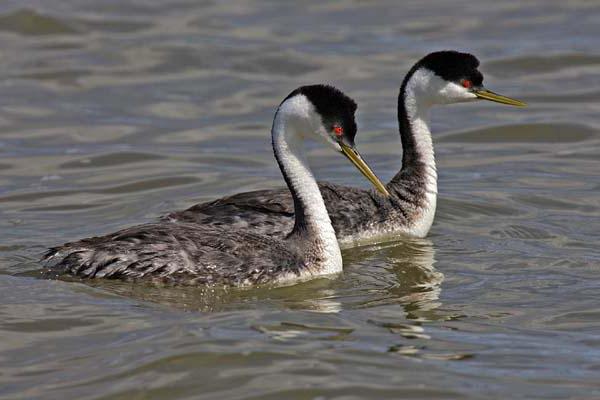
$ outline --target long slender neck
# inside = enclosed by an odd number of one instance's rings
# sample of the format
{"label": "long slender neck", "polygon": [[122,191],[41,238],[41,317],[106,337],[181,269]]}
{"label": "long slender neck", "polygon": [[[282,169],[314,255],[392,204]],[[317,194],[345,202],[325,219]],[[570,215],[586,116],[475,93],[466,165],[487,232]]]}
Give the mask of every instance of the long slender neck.
{"label": "long slender neck", "polygon": [[437,192],[437,176],[433,145],[428,122],[428,114],[431,104],[419,88],[419,85],[423,85],[423,80],[428,79],[427,74],[422,74],[419,70],[409,74],[401,86],[398,101],[398,119],[403,151],[402,168],[391,181],[390,185],[404,181],[409,180],[424,186],[424,190]]}
{"label": "long slender neck", "polygon": [[341,256],[337,240],[323,199],[316,181],[308,166],[304,150],[302,133],[303,125],[297,115],[290,115],[284,103],[277,112],[272,129],[272,139],[275,156],[287,184],[292,194],[295,212],[295,222],[293,230],[288,237],[297,239],[310,245],[317,245],[322,257],[326,257],[328,261],[337,264],[341,270]]}
{"label": "long slender neck", "polygon": [[393,198],[398,200],[397,206],[405,221],[406,227],[412,236],[423,237],[427,234],[433,222],[437,200],[437,174],[431,135],[428,124],[428,112],[432,102],[427,93],[426,89],[431,78],[431,74],[416,70],[409,74],[401,86],[398,101],[398,113],[399,127],[403,150],[402,168],[388,184],[387,187]]}

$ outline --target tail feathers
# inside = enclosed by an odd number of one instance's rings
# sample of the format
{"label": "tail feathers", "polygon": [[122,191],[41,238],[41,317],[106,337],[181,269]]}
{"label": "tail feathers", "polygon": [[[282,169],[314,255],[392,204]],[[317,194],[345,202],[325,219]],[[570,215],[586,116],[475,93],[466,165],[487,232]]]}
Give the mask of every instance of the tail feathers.
{"label": "tail feathers", "polygon": [[140,278],[147,276],[159,277],[169,275],[177,261],[162,254],[153,251],[141,252],[125,252],[117,253],[105,250],[79,247],[71,248],[52,248],[43,256],[42,261],[53,274],[63,274],[76,276],[84,278],[111,278],[115,279]]}

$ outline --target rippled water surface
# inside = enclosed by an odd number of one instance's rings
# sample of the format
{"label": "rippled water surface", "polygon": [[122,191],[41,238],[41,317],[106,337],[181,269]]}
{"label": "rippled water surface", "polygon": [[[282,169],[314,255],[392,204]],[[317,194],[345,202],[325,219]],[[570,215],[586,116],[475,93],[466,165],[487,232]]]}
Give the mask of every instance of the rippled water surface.
{"label": "rippled water surface", "polygon": [[[600,47],[600,5],[593,1],[458,1],[220,2],[189,0],[4,0],[0,6],[0,399],[358,399],[409,398],[600,399]],[[223,291],[200,288],[166,288],[110,282],[86,283],[39,280],[37,259],[45,247],[151,220],[166,212],[235,192],[283,185],[270,150],[269,130],[274,108],[289,91],[301,84],[330,81],[359,102],[359,147],[381,177],[388,180],[401,165],[395,112],[398,87],[409,66],[429,51],[447,48],[468,50],[479,56],[488,87],[531,103],[527,110],[482,103],[443,107],[433,111],[432,120],[440,180],[439,209],[428,240],[408,240],[344,250],[344,275],[285,288]],[[346,161],[313,145],[310,158],[319,178],[347,184],[366,185]]]}

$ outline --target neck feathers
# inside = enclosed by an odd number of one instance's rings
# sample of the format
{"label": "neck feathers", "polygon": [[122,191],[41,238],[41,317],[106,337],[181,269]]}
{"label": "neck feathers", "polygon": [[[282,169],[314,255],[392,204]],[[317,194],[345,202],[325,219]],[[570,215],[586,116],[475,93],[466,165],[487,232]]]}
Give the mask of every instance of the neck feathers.
{"label": "neck feathers", "polygon": [[313,123],[322,123],[318,121],[310,121],[311,118],[320,118],[312,108],[311,104],[302,96],[297,96],[284,102],[280,107],[275,118],[272,131],[272,139],[275,156],[287,184],[292,194],[295,212],[295,225],[290,235],[301,241],[308,240],[311,246],[317,246],[319,251],[328,259],[333,260],[337,268],[341,269],[341,256],[335,233],[317,183],[309,168],[305,155],[303,143],[303,135],[309,129],[314,129]]}
{"label": "neck feathers", "polygon": [[424,236],[428,231],[432,223],[436,205],[437,189],[437,175],[433,145],[428,122],[428,110],[434,104],[426,90],[434,74],[425,70],[418,69],[410,72],[401,87],[398,100],[398,115],[399,127],[403,150],[402,167],[388,186],[402,202],[409,203],[414,212],[408,217],[415,236]]}
{"label": "neck feathers", "polygon": [[434,153],[430,130],[428,124],[428,116],[429,110],[432,104],[424,88],[428,87],[433,74],[421,70],[417,70],[406,78],[402,85],[399,95],[398,102],[398,115],[400,134],[403,147],[403,169],[409,169],[421,166],[431,167],[435,171],[435,162]]}

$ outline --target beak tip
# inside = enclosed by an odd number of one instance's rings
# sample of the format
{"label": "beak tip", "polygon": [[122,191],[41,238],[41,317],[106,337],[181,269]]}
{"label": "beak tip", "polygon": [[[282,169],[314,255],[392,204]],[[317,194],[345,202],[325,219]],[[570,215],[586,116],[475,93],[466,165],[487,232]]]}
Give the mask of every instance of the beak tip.
{"label": "beak tip", "polygon": [[481,89],[479,90],[475,90],[474,93],[478,99],[486,100],[508,105],[519,107],[527,107],[527,103],[522,101],[498,94],[491,91],[487,89]]}
{"label": "beak tip", "polygon": [[389,193],[384,185],[365,162],[355,148],[345,145],[341,145],[342,154],[346,156],[373,185],[376,189],[379,192],[386,196],[389,196]]}
{"label": "beak tip", "polygon": [[387,197],[391,196],[390,195],[390,194],[386,187],[385,186],[381,186],[383,187],[378,188],[378,191],[383,195]]}

